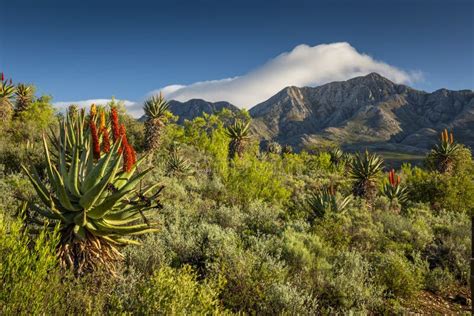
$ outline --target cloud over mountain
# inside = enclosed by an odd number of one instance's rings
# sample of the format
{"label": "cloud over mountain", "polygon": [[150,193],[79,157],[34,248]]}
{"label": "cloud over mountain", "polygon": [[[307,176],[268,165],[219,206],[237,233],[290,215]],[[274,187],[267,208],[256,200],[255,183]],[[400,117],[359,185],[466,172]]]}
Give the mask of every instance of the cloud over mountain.
{"label": "cloud over mountain", "polygon": [[283,53],[254,70],[241,76],[226,79],[198,82],[188,85],[170,85],[161,89],[167,98],[182,101],[186,101],[193,98],[200,98],[209,101],[227,101],[242,108],[248,108],[267,99],[286,86],[314,86],[334,81],[340,81],[367,74],[372,72],[376,72],[397,83],[410,83],[419,79],[421,74],[414,72],[409,72],[401,70],[384,62],[378,61],[367,55],[359,52],[347,42],[324,44],[314,46],[298,45],[292,51]]}
{"label": "cloud over mountain", "polygon": [[[222,101],[227,101],[241,108],[249,108],[269,98],[282,89],[288,86],[315,86],[334,81],[341,81],[375,72],[397,83],[411,83],[420,79],[422,75],[418,72],[405,71],[381,61],[376,60],[370,56],[359,52],[347,42],[323,44],[315,46],[299,45],[289,52],[285,52],[270,60],[263,65],[246,74],[237,77],[199,82],[188,85],[169,85],[147,93],[146,96],[162,91],[167,99],[172,99],[184,102],[196,98],[202,99],[213,102]],[[71,102],[58,102],[54,105],[60,109],[72,103],[88,107],[91,103],[102,104],[110,101],[105,99]],[[139,116],[142,112],[141,107],[142,99],[135,102],[124,100],[125,104],[132,115]]]}

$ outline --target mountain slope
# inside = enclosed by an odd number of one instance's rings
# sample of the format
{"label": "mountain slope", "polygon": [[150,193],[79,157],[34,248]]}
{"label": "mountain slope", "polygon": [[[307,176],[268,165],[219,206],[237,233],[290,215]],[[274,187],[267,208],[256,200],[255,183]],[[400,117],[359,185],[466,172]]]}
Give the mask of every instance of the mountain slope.
{"label": "mountain slope", "polygon": [[[240,110],[235,106],[227,102],[222,101],[220,102],[210,102],[200,99],[192,99],[185,102],[182,102],[174,100],[169,101],[169,109],[174,115],[178,116],[178,123],[181,124],[186,120],[192,120],[197,117],[202,115],[204,113],[210,114],[213,113],[218,112],[225,108],[230,110],[234,112]],[[139,119],[143,122],[144,117]]]}
{"label": "mountain slope", "polygon": [[257,105],[249,111],[254,120],[253,131],[264,138],[299,147],[331,141],[338,143],[347,148],[372,147],[382,150],[400,149],[410,151],[426,150],[437,140],[436,135],[444,128],[453,129],[458,140],[474,147],[474,112],[474,93],[470,90],[452,91],[443,89],[430,93],[413,89],[407,86],[396,84],[374,72],[366,76],[354,78],[346,81],[329,83],[318,87],[287,87],[266,101]]}

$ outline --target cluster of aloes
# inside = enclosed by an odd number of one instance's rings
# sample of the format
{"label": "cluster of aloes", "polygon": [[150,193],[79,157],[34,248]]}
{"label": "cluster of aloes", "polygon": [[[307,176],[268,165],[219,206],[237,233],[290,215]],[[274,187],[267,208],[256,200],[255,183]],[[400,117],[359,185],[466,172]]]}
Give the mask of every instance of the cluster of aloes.
{"label": "cluster of aloes", "polygon": [[[155,231],[154,225],[149,224],[143,213],[162,206],[157,199],[160,190],[151,196],[146,198],[159,184],[149,186],[142,192],[137,192],[137,186],[150,169],[137,173],[137,169],[143,158],[137,161],[134,150],[128,142],[124,126],[119,124],[117,112],[114,108],[110,113],[110,124],[106,124],[106,112],[93,106],[87,118],[84,112],[71,110],[60,123],[59,135],[53,138],[55,149],[52,156],[45,136],[43,142],[47,165],[47,180],[43,181],[35,170],[30,171],[22,165],[43,204],[31,203],[30,208],[48,220],[59,224],[61,237],[58,252],[61,265],[79,274],[103,267],[113,273],[116,261],[122,258],[117,246],[138,243],[134,240],[125,238],[130,235],[137,235]],[[135,224],[144,218],[145,224]],[[114,139],[108,138],[111,130]]]}
{"label": "cluster of aloes", "polygon": [[344,210],[350,202],[352,198],[351,196],[343,197],[338,195],[334,186],[331,185],[315,193],[311,194],[307,202],[311,211],[310,222],[317,218],[324,218],[327,213],[340,213],[344,211]]}
{"label": "cluster of aloes", "polygon": [[400,176],[396,174],[394,169],[391,169],[388,175],[388,183],[384,184],[382,193],[385,196],[392,201],[392,200],[397,199],[397,201],[401,203],[406,202],[408,197],[407,194],[407,188],[402,185],[401,184],[401,180]]}
{"label": "cluster of aloes", "polygon": [[453,133],[448,133],[447,128],[441,132],[440,143],[435,145],[430,154],[435,160],[436,167],[440,173],[451,173],[453,170],[454,161],[454,157],[460,146],[459,144],[455,143]]}

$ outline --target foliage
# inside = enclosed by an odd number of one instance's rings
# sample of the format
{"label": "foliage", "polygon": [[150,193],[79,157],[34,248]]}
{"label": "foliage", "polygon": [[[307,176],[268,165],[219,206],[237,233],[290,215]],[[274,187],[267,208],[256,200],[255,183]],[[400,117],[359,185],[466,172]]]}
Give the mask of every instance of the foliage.
{"label": "foliage", "polygon": [[376,192],[376,187],[375,183],[376,179],[382,168],[383,163],[383,159],[378,156],[379,155],[369,153],[367,150],[363,153],[359,153],[354,156],[351,162],[350,167],[350,174],[351,178],[355,181],[353,188],[353,192],[355,196],[360,196],[365,198],[370,201],[374,199]]}
{"label": "foliage", "polygon": [[[142,219],[144,211],[158,207],[157,203],[143,204],[140,197],[131,195],[139,181],[147,174],[149,169],[134,175],[139,162],[135,162],[133,150],[128,143],[124,129],[122,127],[120,139],[116,139],[111,148],[105,123],[101,121],[100,134],[98,134],[93,107],[87,125],[85,116],[78,114],[68,114],[66,118],[60,125],[60,132],[55,144],[57,151],[53,160],[45,137],[43,137],[44,152],[46,157],[48,181],[51,189],[41,179],[36,170],[32,172],[23,167],[44,206],[32,202],[29,206],[41,216],[60,223],[61,242],[59,248],[59,255],[62,265],[73,269],[78,273],[95,270],[99,265],[106,265],[111,270],[110,262],[120,257],[114,245],[134,243],[134,241],[123,238],[123,236],[141,234],[154,231],[148,223],[129,226],[128,224]],[[145,189],[144,195],[149,192],[155,185]],[[112,120],[112,129],[117,128]],[[123,169],[119,169],[123,159]],[[101,143],[98,142],[101,134]]]}
{"label": "foliage", "polygon": [[159,147],[160,143],[160,138],[163,127],[167,120],[170,116],[168,111],[169,105],[160,92],[160,95],[151,97],[145,101],[143,109],[145,113],[145,149],[149,151],[155,150]]}
{"label": "foliage", "polygon": [[435,145],[428,157],[429,165],[434,168],[441,173],[446,173],[451,174],[454,170],[454,158],[457,152],[460,148],[459,144],[455,143],[453,134],[452,132],[448,134],[448,130],[446,128],[441,134],[440,143]]}
{"label": "foliage", "polygon": [[175,315],[194,314],[198,315],[207,314],[215,314],[223,311],[218,298],[221,289],[224,283],[222,280],[198,282],[196,275],[188,265],[178,270],[173,269],[169,267],[164,267],[160,269],[148,280],[138,287],[138,300],[133,311],[139,314],[148,315],[155,315],[159,314],[166,315]]}
{"label": "foliage", "polygon": [[5,315],[22,314],[28,314],[37,315],[52,312],[52,306],[59,304],[61,298],[57,291],[60,285],[60,276],[55,270],[57,260],[55,253],[59,237],[57,229],[51,233],[43,231],[32,242],[21,220],[8,221],[5,216],[0,214],[0,277],[2,281],[0,287],[0,313]]}
{"label": "foliage", "polygon": [[344,197],[344,198],[337,194],[334,186],[330,186],[324,189],[323,189],[316,193],[313,193],[308,200],[308,204],[311,211],[311,215],[310,217],[311,221],[317,218],[322,218],[328,213],[340,213],[344,210],[351,200],[351,196]]}
{"label": "foliage", "polygon": [[3,71],[0,75],[0,120],[3,124],[10,119],[12,115],[13,109],[13,100],[15,92],[15,87],[12,83],[12,79],[8,80],[4,77]]}
{"label": "foliage", "polygon": [[383,195],[387,197],[391,201],[395,199],[399,202],[403,203],[407,201],[407,192],[406,187],[404,187],[401,183],[401,178],[395,174],[395,170],[393,168],[389,173],[388,178],[388,182],[385,183],[382,191]]}
{"label": "foliage", "polygon": [[[412,167],[408,165],[381,177],[382,160],[369,153],[344,154],[338,164],[333,155],[321,147],[309,153],[283,151],[281,155],[261,152],[257,142],[249,138],[239,159],[228,160],[230,138],[226,129],[237,121],[249,122],[248,112],[223,111],[198,117],[179,126],[171,116],[160,129],[160,148],[148,162],[154,166],[126,197],[116,201],[115,209],[131,207],[130,202],[148,202],[146,188],[157,186],[163,208],[158,212],[149,212],[146,219],[160,223],[160,229],[153,234],[134,237],[140,244],[120,247],[124,259],[114,264],[116,279],[105,269],[74,275],[62,269],[56,255],[63,242],[65,222],[39,216],[35,208],[47,210],[27,176],[19,170],[20,164],[34,165],[39,173],[34,180],[43,184],[61,215],[83,213],[67,211],[66,201],[61,202],[57,182],[63,179],[68,200],[77,206],[68,175],[77,154],[64,137],[45,139],[51,156],[44,155],[42,128],[65,136],[76,135],[64,132],[64,121],[74,117],[82,117],[84,144],[94,159],[84,159],[96,166],[110,156],[122,175],[124,157],[132,152],[122,150],[121,156],[106,153],[103,140],[105,129],[110,136],[109,153],[117,151],[114,134],[110,121],[115,117],[99,105],[92,112],[98,137],[92,137],[92,124],[79,108],[72,108],[69,115],[57,121],[48,97],[35,98],[26,110],[0,127],[0,217],[3,221],[0,230],[0,272],[2,277],[0,307],[1,314],[228,314],[232,313],[265,314],[388,314],[411,311],[420,291],[430,291],[440,298],[465,293],[468,285],[471,244],[470,235],[470,210],[474,208],[473,164],[470,150],[461,145],[451,157],[453,171],[441,173],[434,165],[432,156],[428,155],[424,166]],[[123,124],[127,133],[127,141],[143,159],[145,124],[128,116],[123,105],[114,101],[108,106],[116,111],[117,125]],[[18,208],[26,200],[35,206],[23,213],[18,221]],[[181,160],[193,167],[189,172],[177,172]],[[45,111],[43,123],[36,122],[34,117],[42,115],[39,104],[43,102]],[[309,205],[318,219],[308,223]],[[396,191],[406,187],[405,199]],[[362,194],[346,201],[351,192]],[[101,219],[87,218],[87,222],[94,223]]]}
{"label": "foliage", "polygon": [[226,130],[227,135],[230,139],[229,147],[228,152],[228,157],[230,160],[234,159],[237,155],[240,159],[242,156],[246,145],[249,139],[248,135],[250,126],[250,121],[246,122],[241,121],[237,119],[233,124],[228,126]]}

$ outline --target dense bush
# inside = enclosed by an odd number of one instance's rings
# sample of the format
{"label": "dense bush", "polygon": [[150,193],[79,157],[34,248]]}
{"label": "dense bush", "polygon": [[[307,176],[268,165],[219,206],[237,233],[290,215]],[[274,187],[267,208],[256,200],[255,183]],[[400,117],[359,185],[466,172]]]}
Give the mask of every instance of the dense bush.
{"label": "dense bush", "polygon": [[[40,142],[42,128],[55,127],[56,120],[47,99],[41,99],[35,108],[14,119],[0,129],[0,220],[0,274],[2,279],[0,295],[1,314],[223,314],[238,313],[261,314],[364,314],[397,312],[396,308],[406,311],[420,291],[430,291],[441,296],[464,292],[468,284],[470,248],[470,210],[474,208],[473,164],[469,150],[462,148],[453,159],[455,173],[445,174],[438,172],[428,156],[425,167],[404,166],[400,172],[402,184],[407,187],[408,200],[400,203],[379,194],[369,203],[363,198],[352,198],[341,212],[329,211],[323,216],[309,220],[308,198],[325,188],[332,187],[339,197],[351,194],[353,182],[347,175],[347,155],[337,160],[324,150],[296,153],[260,153],[257,139],[250,139],[241,158],[227,160],[229,138],[224,129],[236,119],[249,120],[248,112],[232,113],[228,111],[196,118],[179,126],[171,115],[161,135],[161,147],[145,165],[155,167],[138,189],[155,182],[165,187],[159,197],[165,208],[153,212],[150,219],[161,224],[158,233],[135,239],[142,244],[123,248],[124,259],[113,278],[100,271],[77,278],[58,267],[55,252],[57,236],[35,223],[28,210],[21,214],[25,220],[18,220],[18,209],[24,200],[37,200],[30,184],[19,170],[19,164],[34,164],[41,170],[44,165]],[[123,107],[121,115],[135,148],[143,149],[143,124],[127,116]],[[168,171],[167,161],[173,149],[189,161],[190,171],[179,175]],[[38,109],[46,109],[41,120],[33,124]],[[376,180],[380,185],[387,174],[380,174]]]}

